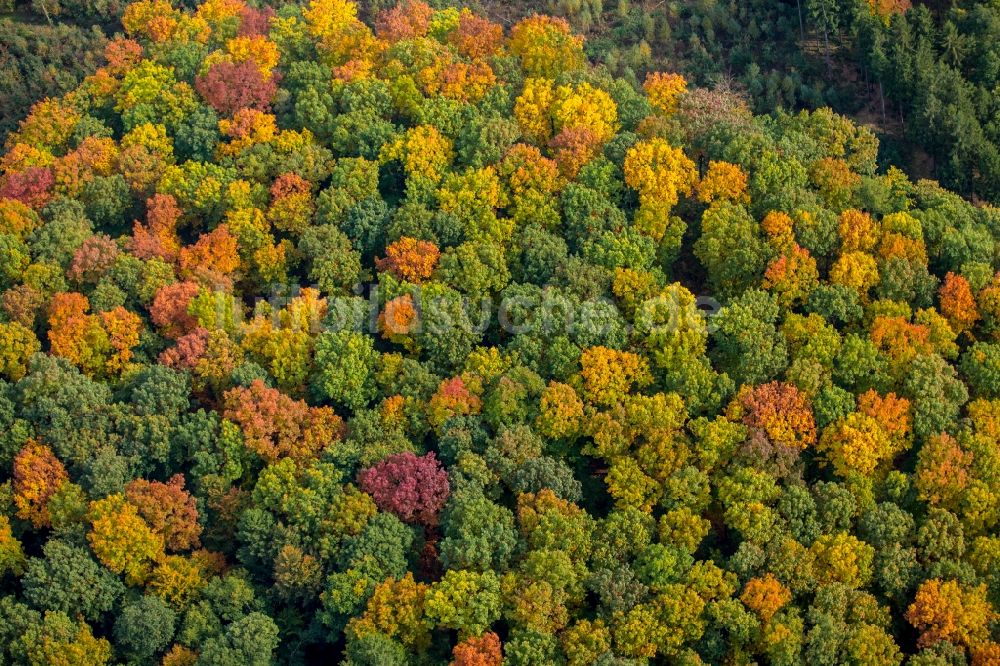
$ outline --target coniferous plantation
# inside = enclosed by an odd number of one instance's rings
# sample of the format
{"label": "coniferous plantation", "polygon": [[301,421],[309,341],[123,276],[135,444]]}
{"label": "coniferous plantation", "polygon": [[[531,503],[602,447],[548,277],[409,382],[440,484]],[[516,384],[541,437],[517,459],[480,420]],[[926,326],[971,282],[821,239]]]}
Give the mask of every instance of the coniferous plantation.
{"label": "coniferous plantation", "polygon": [[[631,42],[625,21],[588,43],[565,18],[525,12],[508,26],[465,8],[434,8],[418,0],[360,9],[345,0],[268,7],[223,0],[181,7],[164,0],[141,0],[127,6],[88,4],[86,11],[113,14],[122,32],[93,31],[89,45],[54,53],[81,70],[37,82],[25,57],[14,98],[51,95],[24,107],[0,157],[0,664],[218,666],[336,663],[352,666],[999,665],[1000,649],[1000,210],[985,203],[998,193],[994,56],[973,46],[1000,32],[997,6],[909,8],[908,3],[745,3],[743,18],[769,15],[775,32],[748,36],[778,84],[764,86],[735,24],[692,18],[707,6],[665,7],[648,35],[678,44],[673,53]],[[861,85],[886,120],[897,117],[949,189],[895,167],[873,129],[825,107],[793,113],[769,94],[820,95],[788,75],[812,34],[819,61],[842,62],[848,22],[865,79]],[[600,3],[557,2],[540,9],[601,22]],[[713,85],[708,70],[736,72],[743,85]],[[74,10],[43,0],[33,5],[51,20]],[[30,51],[27,27],[6,48]],[[54,21],[53,34],[78,34]]]}

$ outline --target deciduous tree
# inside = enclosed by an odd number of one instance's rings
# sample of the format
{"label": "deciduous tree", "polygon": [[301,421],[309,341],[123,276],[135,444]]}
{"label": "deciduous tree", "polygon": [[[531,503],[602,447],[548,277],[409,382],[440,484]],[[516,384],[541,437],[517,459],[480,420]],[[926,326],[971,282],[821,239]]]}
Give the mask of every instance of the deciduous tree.
{"label": "deciduous tree", "polygon": [[29,440],[14,459],[13,498],[18,517],[30,521],[37,528],[45,527],[51,524],[47,505],[51,498],[68,479],[65,468],[49,447],[35,440]]}
{"label": "deciduous tree", "polygon": [[433,452],[420,456],[405,452],[384,459],[375,466],[360,472],[358,479],[361,489],[371,495],[380,509],[391,512],[406,522],[414,522],[432,525],[436,523],[438,513],[444,506],[449,494],[448,476],[437,461]]}
{"label": "deciduous tree", "polygon": [[162,558],[164,545],[162,537],[154,533],[140,516],[137,509],[126,501],[122,495],[116,494],[91,502],[88,513],[90,530],[87,534],[88,541],[98,560],[113,572],[123,575],[127,584],[140,585],[147,581],[155,563]]}
{"label": "deciduous tree", "polygon": [[225,417],[239,425],[244,435],[246,447],[268,461],[274,461],[286,456],[305,459],[314,456],[325,448],[337,442],[342,437],[343,421],[328,407],[310,407],[303,402],[294,400],[276,389],[268,388],[261,379],[256,379],[247,387],[234,387],[224,395]]}
{"label": "deciduous tree", "polygon": [[965,587],[953,580],[934,579],[926,580],[917,591],[913,603],[907,608],[906,619],[920,632],[919,643],[924,646],[933,645],[941,641],[948,641],[969,648],[976,648],[988,639],[988,624],[996,615],[987,598],[985,586]]}

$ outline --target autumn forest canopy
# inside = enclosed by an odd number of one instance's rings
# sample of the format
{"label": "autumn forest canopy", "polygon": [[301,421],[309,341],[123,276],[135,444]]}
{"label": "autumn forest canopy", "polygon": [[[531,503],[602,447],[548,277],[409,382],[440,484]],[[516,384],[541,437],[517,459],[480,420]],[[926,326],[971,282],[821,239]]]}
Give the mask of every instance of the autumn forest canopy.
{"label": "autumn forest canopy", "polygon": [[[341,0],[271,6],[212,0],[197,5],[146,0],[86,5],[115,28],[78,53],[81,76],[43,82],[0,154],[0,664],[218,666],[337,663],[353,666],[640,666],[670,664],[997,666],[1000,662],[1000,208],[995,95],[1000,58],[973,46],[1000,34],[1000,7],[961,2],[950,10],[890,2],[745,2],[728,24],[706,4],[655,15],[642,48],[625,19],[590,41],[573,30],[586,12],[604,21],[600,2],[558,2],[506,24],[449,3],[356,4]],[[884,124],[901,115],[909,132],[888,152],[876,130],[826,106],[792,112],[805,98],[834,103],[837,93],[782,73],[774,43],[802,56],[808,33],[831,63],[852,57]],[[745,17],[776,32],[751,38],[770,75],[745,59],[737,29]],[[934,163],[930,181],[903,158],[907,141]],[[66,5],[33,2],[58,31]],[[734,70],[741,82],[721,83],[708,74]],[[6,47],[31,51],[27,31]]]}

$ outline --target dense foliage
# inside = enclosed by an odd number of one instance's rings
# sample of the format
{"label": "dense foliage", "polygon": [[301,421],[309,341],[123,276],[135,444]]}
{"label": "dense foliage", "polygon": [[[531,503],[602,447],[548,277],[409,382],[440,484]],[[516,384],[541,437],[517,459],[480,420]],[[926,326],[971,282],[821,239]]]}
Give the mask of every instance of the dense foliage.
{"label": "dense foliage", "polygon": [[89,28],[65,22],[54,25],[25,23],[0,16],[0,143],[26,115],[32,104],[45,97],[60,95],[76,87],[84,76],[93,73],[102,60],[102,53],[107,40],[104,32],[97,28]]}
{"label": "dense foliage", "polygon": [[1000,5],[982,0],[923,1],[897,0],[757,0],[708,2],[606,3],[601,0],[549,0],[549,9],[569,18],[575,27],[593,31],[596,38],[586,45],[589,54],[623,75],[641,77],[651,68],[668,66],[701,85],[729,85],[748,90],[753,110],[768,113],[776,109],[816,108],[827,105],[871,122],[891,141],[880,161],[901,165],[911,172],[931,175],[961,194],[1000,204],[1000,131],[996,119],[1000,107],[998,49],[1000,42]]}
{"label": "dense foliage", "polygon": [[890,21],[866,21],[859,25],[857,51],[861,62],[871,70],[906,121],[907,136],[931,158],[933,172],[942,182],[964,194],[977,196],[995,203],[1000,202],[1000,128],[997,123],[997,110],[1000,106],[1000,51],[1000,5],[988,2],[958,2],[948,11],[933,12],[923,4],[902,15],[894,15]]}
{"label": "dense foliage", "polygon": [[[588,56],[635,82],[657,68],[667,66],[701,85],[733,83],[749,90],[752,109],[769,112],[777,107],[810,108],[831,104],[854,111],[861,93],[851,82],[828,77],[829,61],[818,56],[817,43],[825,43],[825,56],[852,36],[855,23],[872,13],[867,0],[833,3],[822,0],[799,0],[795,3],[759,0],[700,3],[643,1],[613,3],[602,0],[524,0],[518,1],[480,0],[475,6],[488,16],[507,25],[541,10],[566,18],[574,29],[590,36],[584,47]],[[30,104],[43,96],[63,93],[96,68],[94,57],[100,50],[102,40],[120,30],[124,4],[116,0],[34,0],[16,4],[17,12],[10,18],[0,18],[0,34],[11,33],[9,54],[0,45],[0,69],[6,69],[13,85],[7,104],[0,108],[0,139],[24,116]],[[380,11],[395,4],[387,0],[363,0],[358,3],[360,17],[374,19]],[[878,10],[897,11],[908,4],[879,3]],[[456,0],[434,0],[433,7],[463,6]],[[268,0],[260,4],[277,8],[286,3],[280,0]],[[94,43],[79,43],[82,35],[92,36]],[[77,53],[87,54],[85,58],[64,57]]]}
{"label": "dense foliage", "polygon": [[[475,7],[506,26],[542,9],[568,20],[573,29],[589,35],[583,49],[589,58],[637,85],[649,73],[668,67],[699,86],[744,89],[751,108],[758,113],[828,106],[875,127],[885,141],[880,163],[901,165],[908,173],[929,175],[962,194],[1000,203],[998,138],[995,52],[1000,32],[1000,8],[985,0],[924,1],[896,0],[728,0],[717,2],[640,1],[611,3],[600,0],[478,0]],[[94,71],[106,39],[122,29],[124,3],[119,0],[41,0],[0,2],[0,139],[6,138],[36,100],[65,92]],[[360,0],[358,14],[372,22],[391,0]],[[249,74],[221,69],[206,82]],[[459,0],[433,0],[434,8],[461,7]],[[261,6],[280,7],[284,0],[264,0]],[[5,9],[16,10],[4,18]]]}
{"label": "dense foliage", "polygon": [[405,0],[364,22],[347,0],[319,0],[272,10],[219,0],[180,10],[165,0],[139,0],[121,14],[126,35],[108,41],[102,66],[66,96],[41,100],[7,141],[0,177],[0,663],[220,665],[337,661],[352,665],[638,665],[650,663],[996,664],[1000,649],[1000,212],[878,165],[875,134],[828,110],[758,116],[731,90],[701,88],[675,72],[653,72],[637,86],[589,63],[585,44],[562,19],[533,15],[506,29],[471,12]]}

